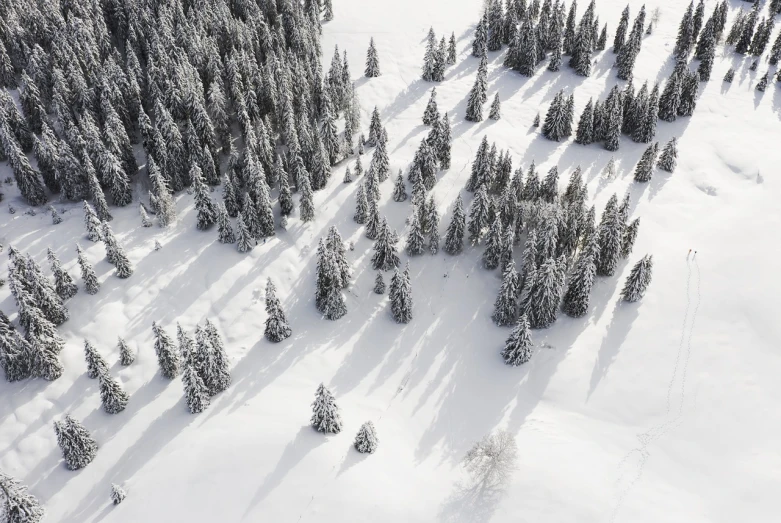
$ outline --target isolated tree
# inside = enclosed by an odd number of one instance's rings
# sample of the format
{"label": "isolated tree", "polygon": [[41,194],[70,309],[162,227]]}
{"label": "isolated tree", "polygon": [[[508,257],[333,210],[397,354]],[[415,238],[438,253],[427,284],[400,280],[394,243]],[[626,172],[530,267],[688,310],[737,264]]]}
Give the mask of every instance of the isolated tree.
{"label": "isolated tree", "polygon": [[563,91],[560,91],[554,98],[548,110],[542,129],[542,134],[550,140],[559,141],[568,136],[568,129],[571,129],[572,121],[572,114],[569,113],[568,107],[569,101],[564,96]]}
{"label": "isolated tree", "polygon": [[365,76],[369,78],[379,77],[381,73],[380,74],[380,69],[378,56],[374,41],[372,36],[367,53],[365,72]]}
{"label": "isolated tree", "polygon": [[485,437],[474,445],[466,454],[463,460],[463,465],[476,483],[491,488],[496,488],[508,480],[512,472],[516,468],[517,456],[517,445],[512,434],[506,431],[498,431]]}
{"label": "isolated tree", "polygon": [[519,318],[516,326],[506,341],[505,346],[501,353],[506,365],[519,366],[529,361],[532,355],[532,343],[529,323],[525,314]]}
{"label": "isolated tree", "polygon": [[154,321],[152,327],[153,333],[155,337],[155,350],[162,375],[168,379],[174,379],[179,373],[179,359],[173,341],[168,335],[163,328],[157,325]]}
{"label": "isolated tree", "polygon": [[430,28],[427,37],[427,41],[421,78],[425,81],[435,81],[436,57],[437,52],[436,37],[432,27]]}
{"label": "isolated tree", "polygon": [[268,340],[276,343],[288,338],[292,332],[288,323],[283,309],[279,300],[276,296],[276,290],[270,278],[269,277],[266,288],[266,309],[268,316],[265,323],[265,330],[264,335]]}
{"label": "isolated tree", "polygon": [[100,368],[98,376],[101,401],[105,412],[109,414],[116,414],[124,410],[129,400],[129,396],[115,379],[109,375],[108,368]]}
{"label": "isolated tree", "polygon": [[514,261],[510,260],[509,264],[503,273],[502,284],[498,295],[494,305],[494,310],[492,316],[493,321],[500,326],[504,326],[512,324],[516,320],[518,312],[518,299],[520,292],[520,279],[515,267]]}
{"label": "isolated tree", "polygon": [[94,458],[97,452],[98,446],[94,439],[83,425],[68,414],[63,421],[54,421],[54,428],[58,443],[63,455],[67,468],[71,470],[78,470],[88,465]]}
{"label": "isolated tree", "polygon": [[653,264],[651,255],[646,255],[635,264],[628,277],[622,290],[622,300],[629,302],[635,302],[642,298],[651,280],[652,274],[652,266]]}
{"label": "isolated tree", "polygon": [[456,41],[454,33],[452,33],[448,43],[447,56],[446,60],[447,64],[452,65],[456,63],[457,58]]}
{"label": "isolated tree", "polygon": [[671,173],[674,172],[677,162],[678,151],[677,150],[677,138],[673,137],[664,147],[657,163],[658,168]]}
{"label": "isolated tree", "polygon": [[376,451],[378,444],[378,440],[374,424],[370,421],[366,421],[360,428],[357,434],[354,442],[354,446],[359,453],[373,453]]}
{"label": "isolated tree", "polygon": [[94,295],[100,290],[100,284],[95,273],[92,265],[87,261],[79,245],[76,246],[78,263],[80,267],[82,276],[87,294]]}
{"label": "isolated tree", "polygon": [[467,104],[466,113],[466,118],[468,121],[479,122],[483,120],[483,105],[487,100],[487,58],[483,55],[478,69],[475,82],[470,92]]}
{"label": "isolated tree", "polygon": [[115,484],[112,484],[111,495],[112,504],[116,505],[120,504],[126,497],[126,492],[119,486]]}
{"label": "isolated tree", "polygon": [[109,369],[106,362],[91,343],[86,339],[84,345],[85,353],[85,357],[87,365],[87,376],[92,379],[98,378],[101,371]]}
{"label": "isolated tree", "polygon": [[649,146],[643,154],[635,169],[634,176],[634,180],[637,182],[646,182],[650,181],[653,172],[653,168],[656,161],[656,157],[658,153],[658,142]]}
{"label": "isolated tree", "polygon": [[396,269],[392,278],[390,286],[389,295],[391,302],[391,310],[394,320],[398,323],[409,323],[412,318],[412,305],[411,282],[410,275],[409,264],[408,262],[403,274]]}
{"label": "isolated tree", "polygon": [[375,280],[375,284],[373,290],[375,294],[384,294],[386,288],[383,277],[382,271],[378,271]]}
{"label": "isolated tree", "polygon": [[[4,522],[13,523],[38,523],[44,519],[45,511],[36,497],[28,493],[27,487],[17,480],[6,474],[0,472],[0,500],[2,500],[2,505],[0,505],[0,513],[5,516]],[[3,46],[0,44],[0,70],[2,65],[2,60]],[[4,82],[0,81],[0,85]]]}
{"label": "isolated tree", "polygon": [[335,401],[333,394],[321,383],[316,391],[315,400],[312,405],[313,411],[311,422],[312,425],[317,431],[329,434],[335,434],[340,432],[342,428],[342,421],[339,409]]}
{"label": "isolated tree", "polygon": [[425,109],[423,117],[423,124],[429,126],[439,119],[440,116],[437,108],[436,95],[436,88],[432,88],[429,100]]}
{"label": "isolated tree", "polygon": [[489,119],[497,121],[501,119],[501,104],[498,92],[497,92],[491,105],[489,115]]}

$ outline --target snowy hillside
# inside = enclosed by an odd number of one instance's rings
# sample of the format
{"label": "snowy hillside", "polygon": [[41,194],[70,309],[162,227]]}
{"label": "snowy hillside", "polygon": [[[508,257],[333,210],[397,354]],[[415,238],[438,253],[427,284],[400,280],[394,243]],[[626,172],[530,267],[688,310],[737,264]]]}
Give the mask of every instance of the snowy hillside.
{"label": "snowy hillside", "polygon": [[[360,133],[366,134],[375,105],[388,135],[391,179],[381,183],[380,213],[400,235],[401,268],[410,261],[413,321],[398,325],[391,315],[388,295],[374,294],[373,243],[353,219],[358,181],[342,183],[346,166],[354,171],[355,155],[335,165],[326,188],[314,193],[315,220],[302,223],[297,208],[286,227],[245,254],[217,241],[217,230],[197,231],[193,194],[176,193],[177,221],[170,227],[142,227],[137,202],[148,202],[148,179],[139,172],[129,207],[111,206],[111,227],[135,269],[127,280],[116,277],[101,243],[87,240],[82,203],[52,201],[64,220],[55,226],[46,207],[31,208],[14,186],[3,184],[0,208],[0,277],[8,278],[9,246],[33,257],[49,276],[46,252],[51,247],[81,289],[66,304],[71,317],[57,329],[64,340],[63,375],[54,382],[36,378],[10,383],[0,379],[0,470],[24,482],[46,510],[46,521],[74,523],[187,522],[573,522],[777,522],[781,467],[778,438],[781,433],[781,330],[777,317],[781,180],[781,88],[772,76],[764,93],[754,87],[768,67],[766,51],[756,71],[748,69],[754,59],[719,43],[710,82],[701,82],[694,115],[658,123],[655,140],[662,146],[678,137],[678,164],[673,174],[655,169],[650,183],[634,183],[633,172],[647,146],[622,136],[619,151],[545,139],[532,123],[560,90],[574,95],[575,125],[589,98],[604,100],[614,85],[625,86],[616,76],[612,43],[625,0],[596,0],[596,13],[608,29],[608,49],[594,53],[591,77],[577,76],[565,61],[558,73],[541,64],[529,79],[502,65],[506,49],[488,52],[488,101],[482,123],[463,119],[480,60],[472,55],[472,39],[483,8],[479,0],[398,0],[391,2],[333,0],[335,19],[322,23],[323,70],[327,70],[336,45],[349,59],[361,113]],[[465,247],[463,253],[410,256],[403,252],[412,205],[391,199],[397,171],[406,174],[421,141],[430,131],[421,121],[433,86],[440,113],[449,115],[453,135],[452,162],[431,191],[439,208],[443,239],[458,194],[468,206],[475,194],[464,190],[482,137],[512,155],[513,170],[535,163],[541,176],[557,164],[561,192],[579,165],[598,219],[610,196],[630,193],[630,216],[642,221],[630,258],[620,260],[615,276],[596,278],[587,315],[576,320],[562,313],[550,328],[532,330],[533,356],[522,367],[505,366],[500,353],[512,328],[495,326],[491,316],[503,274],[482,267],[483,244]],[[231,365],[232,384],[200,415],[188,412],[180,379],[161,377],[151,327],[155,321],[175,339],[177,323],[190,334],[208,318],[222,334]],[[354,275],[345,293],[347,314],[337,321],[325,320],[315,306],[317,245],[333,224],[353,248],[346,255]],[[646,2],[648,13],[658,6],[662,14],[651,35],[644,35],[634,70],[634,86],[666,82],[675,65],[671,55],[686,2]],[[487,433],[504,428],[516,437],[518,465],[504,488],[473,488],[461,463],[464,454]],[[93,462],[78,472],[66,469],[52,424],[69,413],[84,424],[100,446]],[[84,339],[95,345],[130,398],[127,409],[113,416],[103,411],[97,381],[86,377]],[[457,59],[439,83],[422,81],[421,70],[429,27],[440,37],[456,36]],[[334,393],[345,425],[338,435],[324,435],[310,427],[311,403],[321,381]],[[276,345],[264,339],[266,279],[271,277],[292,329],[292,336]],[[653,254],[653,278],[644,297],[634,304],[620,300],[622,287],[634,264],[646,254]],[[76,258],[77,241],[94,267],[102,286],[93,297],[85,292]],[[360,454],[353,447],[354,436],[365,421],[373,421],[380,441],[375,454]],[[362,74],[369,41],[373,36],[382,75],[368,79]],[[7,284],[0,288],[0,308],[17,324],[17,305]],[[137,356],[132,366],[120,366],[116,337],[122,336]],[[497,92],[501,101],[501,120],[488,120],[488,106]],[[121,505],[111,505],[111,484],[121,485],[128,495]],[[749,2],[731,0],[727,30],[739,8],[750,10]],[[612,156],[618,169],[613,180],[601,175]],[[2,161],[0,181],[13,174],[9,163]],[[631,21],[644,2],[629,0]],[[515,264],[522,264],[523,242],[514,249]],[[721,82],[730,67],[736,69],[733,83]],[[365,170],[372,158],[369,150],[361,158]],[[705,0],[707,18],[717,3]],[[220,186],[210,196],[221,202]]]}

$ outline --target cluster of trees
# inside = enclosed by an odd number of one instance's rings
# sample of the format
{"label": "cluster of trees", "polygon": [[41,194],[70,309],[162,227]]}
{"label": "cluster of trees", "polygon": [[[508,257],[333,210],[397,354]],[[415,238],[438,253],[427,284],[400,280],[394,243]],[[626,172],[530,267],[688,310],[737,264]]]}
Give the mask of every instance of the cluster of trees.
{"label": "cluster of trees", "polygon": [[211,397],[227,389],[231,382],[228,357],[221,336],[212,322],[207,319],[204,326],[198,325],[195,330],[194,340],[181,326],[177,325],[178,352],[173,340],[161,326],[153,321],[152,328],[155,339],[154,346],[162,376],[168,379],[173,379],[181,373],[186,404],[191,413],[200,413],[209,406]]}
{"label": "cluster of trees", "polygon": [[456,50],[456,40],[453,32],[447,44],[443,35],[437,44],[435,31],[431,27],[427,35],[427,40],[422,69],[421,77],[424,81],[443,82],[447,66],[455,64],[457,55]]}
{"label": "cluster of trees", "polygon": [[71,470],[78,470],[84,468],[95,458],[98,448],[97,442],[83,425],[83,424],[67,414],[64,420],[54,422],[54,429],[58,444],[62,452],[66,467]]}
{"label": "cluster of trees", "polygon": [[[318,387],[315,396],[315,400],[312,404],[313,413],[311,419],[311,424],[315,430],[328,434],[335,434],[341,432],[343,425],[340,410],[331,391],[321,383]],[[374,425],[371,421],[367,421],[360,428],[354,441],[354,446],[360,453],[375,453],[379,442]]]}
{"label": "cluster of trees", "polygon": [[[108,365],[104,358],[100,355],[94,346],[86,339],[84,344],[85,354],[85,358],[87,366],[87,376],[92,379],[98,379],[100,392],[101,401],[104,409],[108,414],[116,414],[123,411],[127,405],[129,399],[128,395],[117,381],[109,374]],[[130,353],[126,343],[120,338],[119,342],[120,354],[120,358],[123,365],[127,364],[128,359],[133,360],[132,353]]]}
{"label": "cluster of trees", "polygon": [[315,303],[318,310],[329,320],[336,320],[344,316],[347,311],[345,299],[342,291],[349,286],[351,279],[351,270],[346,257],[346,250],[345,245],[336,227],[331,225],[326,238],[321,238],[318,245],[317,257]]}

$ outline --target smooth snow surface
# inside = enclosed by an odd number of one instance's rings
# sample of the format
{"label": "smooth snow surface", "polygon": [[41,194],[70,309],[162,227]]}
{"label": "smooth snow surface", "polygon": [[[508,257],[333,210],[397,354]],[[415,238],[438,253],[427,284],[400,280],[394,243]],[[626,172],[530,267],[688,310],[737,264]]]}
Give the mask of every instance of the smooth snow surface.
{"label": "smooth snow surface", "polygon": [[[315,194],[316,221],[303,225],[294,215],[287,229],[245,255],[217,242],[217,233],[196,231],[192,195],[177,195],[179,220],[172,229],[142,228],[137,203],[147,192],[138,188],[129,208],[113,208],[113,229],[136,269],[127,281],[116,278],[101,245],[86,240],[80,204],[55,204],[65,220],[55,227],[43,208],[34,217],[11,187],[0,211],[0,264],[5,278],[9,243],[45,265],[46,247],[52,247],[82,289],[68,304],[72,319],[62,325],[64,375],[57,381],[0,382],[0,469],[23,480],[47,508],[47,521],[75,523],[195,522],[600,522],[778,522],[781,416],[781,329],[778,319],[779,278],[781,90],[773,81],[764,94],[753,89],[767,65],[748,71],[751,60],[720,46],[711,81],[702,83],[695,116],[657,124],[660,146],[677,136],[680,155],[674,175],[656,169],[649,184],[632,183],[632,171],[646,146],[622,136],[614,181],[599,177],[612,154],[600,147],[546,141],[531,124],[560,88],[575,93],[576,121],[589,96],[602,99],[616,82],[611,43],[625,1],[598,0],[597,15],[609,27],[608,50],[598,53],[591,78],[576,77],[565,64],[559,74],[541,68],[528,80],[501,66],[504,53],[489,53],[488,99],[500,92],[503,119],[475,124],[464,121],[465,104],[479,61],[471,55],[471,37],[481,9],[478,0],[398,0],[391,2],[334,1],[336,18],[323,26],[324,69],[336,45],[347,52],[362,106],[363,132],[375,103],[388,130],[392,178],[382,184],[381,212],[403,237],[411,202],[396,203],[390,198],[396,171],[406,169],[427,129],[420,121],[432,87],[437,86],[439,110],[450,114],[454,137],[452,165],[432,191],[442,211],[441,236],[450,220],[449,208],[467,180],[473,155],[483,135],[513,152],[514,168],[535,161],[542,173],[558,163],[563,188],[573,168],[581,164],[599,214],[610,195],[632,190],[632,216],[643,217],[634,251],[612,278],[597,278],[588,315],[577,321],[562,315],[551,329],[532,332],[535,348],[531,361],[518,369],[504,365],[499,354],[511,329],[494,326],[490,317],[502,277],[480,266],[481,246],[457,256],[427,254],[410,260],[415,318],[406,326],[392,322],[387,296],[372,293],[371,243],[353,220],[355,183],[342,184],[346,162],[337,165],[326,189]],[[208,317],[224,335],[234,382],[202,415],[187,412],[180,378],[170,382],[159,375],[152,339],[153,320],[174,336],[177,321],[190,332]],[[355,280],[346,292],[348,314],[336,323],[319,318],[314,302],[316,244],[333,224],[356,249],[348,254]],[[495,429],[508,429],[518,439],[518,466],[505,490],[469,489],[460,460],[473,443]],[[687,2],[659,2],[663,16],[652,36],[645,36],[635,70],[634,87],[668,77],[677,26]],[[68,412],[84,423],[101,446],[93,463],[79,472],[66,471],[51,426]],[[131,398],[126,411],[112,416],[101,409],[97,381],[86,378],[82,339],[93,342]],[[460,56],[439,85],[419,80],[428,26],[440,36],[455,32]],[[345,424],[341,434],[326,436],[309,427],[310,405],[321,381],[334,392]],[[294,334],[278,345],[263,340],[265,282],[272,276]],[[654,256],[653,280],[644,299],[634,304],[618,302],[621,287],[633,264],[648,252]],[[76,264],[75,242],[79,241],[103,283],[97,296],[86,295]],[[360,454],[352,447],[356,431],[371,419],[381,442],[375,454]],[[361,76],[369,38],[374,36],[383,76],[371,80]],[[123,336],[138,357],[129,368],[118,364],[117,336]],[[14,318],[16,309],[7,285],[0,289],[0,308]],[[128,491],[121,506],[110,505],[112,482]],[[729,20],[750,3],[732,0]],[[737,68],[733,84],[720,81],[731,65]],[[632,19],[643,2],[630,0]]]}

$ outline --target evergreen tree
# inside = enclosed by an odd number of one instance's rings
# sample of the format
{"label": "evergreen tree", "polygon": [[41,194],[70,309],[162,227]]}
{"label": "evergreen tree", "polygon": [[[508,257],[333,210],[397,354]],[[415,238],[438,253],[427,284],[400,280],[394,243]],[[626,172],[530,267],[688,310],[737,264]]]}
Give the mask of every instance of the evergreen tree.
{"label": "evergreen tree", "polygon": [[604,127],[605,131],[604,138],[604,148],[610,151],[617,151],[620,145],[620,137],[623,119],[623,112],[620,93],[616,92],[614,99],[610,102],[606,101],[605,106],[605,122]]}
{"label": "evergreen tree", "polygon": [[47,249],[47,257],[50,263],[51,269],[54,276],[56,292],[62,300],[66,300],[74,296],[77,292],[78,288],[69,274],[62,267],[59,260],[51,249]]}
{"label": "evergreen tree", "polygon": [[333,394],[321,383],[316,391],[315,400],[312,405],[313,413],[311,420],[312,426],[319,432],[323,432],[329,434],[335,434],[340,432],[342,428],[342,421],[339,408],[336,404]]}
{"label": "evergreen tree", "polygon": [[628,224],[625,230],[623,238],[621,256],[626,259],[632,252],[635,241],[639,230],[640,218],[637,218]]}
{"label": "evergreen tree", "polygon": [[652,268],[653,264],[651,255],[647,255],[640,259],[633,268],[628,277],[622,290],[622,300],[629,302],[635,302],[643,297],[651,280],[652,274]]}
{"label": "evergreen tree", "polygon": [[501,119],[501,104],[498,92],[497,92],[492,103],[490,107],[489,118],[490,119],[495,121]]}
{"label": "evergreen tree", "polygon": [[139,211],[141,218],[142,225],[144,228],[148,228],[152,226],[153,225],[143,205],[140,202],[139,207]]}
{"label": "evergreen tree", "polygon": [[18,381],[29,378],[33,372],[32,349],[28,341],[23,338],[15,329],[5,314],[0,311],[0,367],[2,367],[8,382]]}
{"label": "evergreen tree", "polygon": [[135,356],[127,344],[127,343],[122,337],[118,337],[118,346],[120,357],[120,364],[124,366],[128,366],[132,364],[135,360]]}
{"label": "evergreen tree", "polygon": [[544,261],[536,271],[532,280],[529,284],[528,300],[524,312],[528,317],[531,328],[547,328],[555,322],[557,315],[561,295],[559,271],[556,260],[551,257]]}
{"label": "evergreen tree", "polygon": [[326,244],[327,248],[333,253],[335,262],[340,274],[341,287],[344,288],[348,287],[351,279],[351,271],[349,263],[346,258],[346,248],[340,234],[335,226],[329,226],[328,236]]}
{"label": "evergreen tree", "polygon": [[353,218],[356,223],[363,224],[367,223],[368,215],[368,203],[366,198],[366,194],[364,190],[364,184],[360,183],[357,190],[356,195],[356,210]]}
{"label": "evergreen tree", "polygon": [[88,262],[84,256],[84,254],[79,245],[75,246],[77,250],[78,261],[87,294],[92,295],[96,294],[100,288],[100,284],[95,273],[92,265]]}
{"label": "evergreen tree", "polygon": [[427,218],[426,222],[428,227],[429,235],[429,249],[432,255],[436,255],[438,253],[440,241],[439,226],[439,222],[440,222],[438,210],[432,196],[427,207]]}
{"label": "evergreen tree", "polygon": [[588,246],[580,253],[563,299],[562,309],[568,316],[576,318],[584,316],[588,311],[590,295],[596,272],[596,261],[598,254],[598,244],[595,238],[591,238],[589,242]]}
{"label": "evergreen tree", "polygon": [[658,143],[654,143],[647,148],[637,165],[634,174],[634,180],[637,182],[646,182],[650,181],[658,152]]}
{"label": "evergreen tree", "polygon": [[300,217],[303,222],[308,222],[314,220],[315,212],[312,188],[308,176],[303,176],[299,182],[299,186],[301,193],[299,204],[300,206]]}
{"label": "evergreen tree", "polygon": [[615,272],[619,258],[622,245],[623,233],[623,221],[617,209],[617,199],[614,194],[608,202],[603,213],[600,225],[597,231],[599,247],[599,254],[596,258],[597,264],[597,274],[601,276],[612,276]]}
{"label": "evergreen tree", "polygon": [[124,410],[129,399],[128,395],[116,380],[108,374],[108,369],[104,367],[100,369],[98,375],[101,401],[105,412],[109,414],[116,414]]}
{"label": "evergreen tree", "polygon": [[190,171],[190,177],[192,181],[195,192],[195,206],[197,213],[197,230],[206,230],[212,226],[217,220],[217,211],[215,206],[209,195],[209,191],[207,186],[204,182],[201,169],[194,163]]}
{"label": "evergreen tree", "polygon": [[440,116],[437,108],[436,95],[436,88],[432,88],[431,94],[426,108],[423,117],[423,124],[429,126],[433,124],[438,120]]}
{"label": "evergreen tree", "polygon": [[519,366],[529,361],[532,354],[532,343],[530,329],[530,325],[526,315],[524,313],[519,320],[516,326],[507,340],[501,354],[506,364],[513,366]]}
{"label": "evergreen tree", "polygon": [[396,269],[392,279],[389,294],[391,301],[391,309],[394,320],[398,323],[409,323],[412,318],[412,305],[411,284],[409,264],[408,262],[405,271],[401,273]]}
{"label": "evergreen tree", "polygon": [[558,141],[568,136],[567,130],[571,125],[571,115],[568,114],[568,100],[564,98],[564,94],[561,90],[554,98],[549,107],[542,129],[542,134],[549,140]]}
{"label": "evergreen tree", "polygon": [[476,27],[474,38],[472,45],[472,55],[476,57],[482,57],[487,49],[488,27],[487,13],[484,12]]}
{"label": "evergreen tree", "polygon": [[114,505],[120,504],[126,497],[126,492],[122,488],[115,484],[112,484],[111,498]]}
{"label": "evergreen tree", "polygon": [[454,255],[461,253],[463,247],[463,242],[466,225],[466,220],[464,212],[462,199],[459,194],[456,200],[451,221],[446,233],[444,250],[449,254]]}
{"label": "evergreen tree", "polygon": [[470,93],[466,110],[466,118],[468,121],[479,122],[483,120],[483,105],[487,99],[487,58],[483,56],[479,65],[475,82]]}
{"label": "evergreen tree", "polygon": [[88,465],[94,458],[97,452],[98,446],[94,439],[83,425],[68,414],[63,421],[54,421],[54,430],[67,467],[69,470],[78,470]]}
{"label": "evergreen tree", "polygon": [[421,78],[425,81],[435,81],[435,63],[436,59],[435,56],[437,52],[436,37],[432,27],[430,28],[427,37],[426,51],[425,52]]}
{"label": "evergreen tree", "polygon": [[350,183],[353,181],[352,174],[350,170],[349,166],[347,166],[345,171],[345,175],[343,179],[343,183]]}
{"label": "evergreen tree", "polygon": [[405,249],[408,254],[412,256],[422,254],[425,249],[425,239],[422,231],[422,227],[418,217],[418,210],[413,207],[412,218],[410,224],[410,230],[407,239]]}
{"label": "evergreen tree", "polygon": [[375,279],[375,285],[373,289],[374,293],[380,295],[385,293],[386,286],[385,285],[382,273],[382,271],[377,271],[377,275]]}
{"label": "evergreen tree", "polygon": [[360,428],[357,434],[354,442],[354,446],[358,452],[371,454],[376,451],[378,444],[378,440],[374,424],[370,421],[366,421]]}
{"label": "evergreen tree", "polygon": [[515,263],[511,260],[504,271],[500,290],[494,305],[494,310],[492,316],[493,321],[500,326],[507,326],[516,321],[518,310],[518,299],[520,292],[520,279],[515,267]]}
{"label": "evergreen tree", "polygon": [[594,120],[592,99],[589,100],[579,120],[575,141],[577,144],[588,145],[594,141]]}
{"label": "evergreen tree", "polygon": [[503,249],[503,232],[502,228],[501,217],[497,216],[492,223],[486,240],[486,247],[483,256],[483,264],[487,269],[492,270],[499,266],[501,256]]}
{"label": "evergreen tree", "polygon": [[210,398],[209,391],[204,382],[193,365],[185,361],[182,379],[186,403],[189,411],[194,414],[203,412],[210,404]]}
{"label": "evergreen tree", "polygon": [[696,106],[696,98],[700,80],[698,73],[686,71],[682,82],[680,102],[678,106],[678,116],[691,116],[693,113]]}
{"label": "evergreen tree", "polygon": [[223,202],[219,202],[217,205],[217,214],[218,236],[218,241],[221,243],[231,244],[236,242],[236,238],[233,231],[228,215],[227,211]]}
{"label": "evergreen tree", "polygon": [[255,244],[253,237],[245,223],[241,213],[239,212],[236,225],[237,230],[236,234],[237,250],[241,253],[245,253],[251,250]]}
{"label": "evergreen tree", "polygon": [[468,227],[469,235],[469,240],[472,245],[479,243],[483,230],[489,226],[489,198],[487,194],[485,185],[481,185],[477,192],[469,210],[469,223]]}
{"label": "evergreen tree", "polygon": [[372,266],[374,270],[381,270],[386,271],[398,267],[400,262],[398,255],[395,248],[395,235],[387,224],[387,220],[383,218],[376,241],[373,248],[374,254],[372,257]]}
{"label": "evergreen tree", "polygon": [[452,65],[456,63],[457,58],[456,41],[454,33],[452,33],[448,43],[447,64]]}
{"label": "evergreen tree", "polygon": [[693,2],[690,3],[680,23],[674,53],[677,59],[682,60],[686,59],[691,48],[695,37],[694,24]]}
{"label": "evergreen tree", "polygon": [[89,341],[85,339],[85,357],[87,365],[87,376],[92,379],[94,379],[98,377],[101,371],[107,371],[108,367],[106,362]]}
{"label": "evergreen tree", "polygon": [[556,37],[555,40],[553,49],[549,63],[547,67],[549,71],[555,72],[559,71],[562,63],[563,43],[560,37]]}
{"label": "evergreen tree", "polygon": [[663,170],[672,173],[675,169],[677,161],[677,138],[673,137],[665,146],[657,163],[658,167]]}
{"label": "evergreen tree", "polygon": [[533,121],[533,127],[538,128],[540,125],[540,115],[541,114],[537,113],[534,120]]}
{"label": "evergreen tree", "polygon": [[[8,523],[38,523],[44,519],[45,512],[37,498],[27,492],[27,487],[7,474],[0,473],[0,496],[3,500],[2,511]],[[2,60],[4,51],[2,43],[0,46],[0,85],[3,85],[2,72]]]}
{"label": "evergreen tree", "polygon": [[768,72],[766,72],[760,79],[755,88],[757,91],[764,92],[766,88],[768,80]]}
{"label": "evergreen tree", "polygon": [[162,376],[168,379],[174,379],[179,373],[180,362],[172,340],[162,327],[153,322],[152,327],[153,333],[155,337],[155,349]]}
{"label": "evergreen tree", "polygon": [[380,70],[378,56],[374,42],[373,37],[370,40],[369,48],[368,48],[366,61],[365,76],[369,78],[373,78],[381,76]]}
{"label": "evergreen tree", "polygon": [[393,198],[394,202],[402,202],[407,200],[407,196],[406,189],[401,171],[399,172],[394,185]]}
{"label": "evergreen tree", "polygon": [[277,164],[280,165],[279,182],[280,187],[278,196],[280,207],[280,212],[282,216],[290,216],[294,209],[294,205],[291,192],[289,185],[287,172],[281,169],[281,160],[277,157]]}
{"label": "evergreen tree", "polygon": [[228,357],[222,344],[222,340],[213,324],[207,320],[207,324],[205,329],[200,326],[196,328],[196,341],[197,349],[194,359],[196,370],[203,380],[209,395],[213,396],[227,389],[232,381],[229,369]]}
{"label": "evergreen tree", "polygon": [[119,244],[115,238],[108,223],[104,222],[101,230],[107,254],[108,261],[114,265],[117,271],[116,274],[119,278],[125,279],[133,274],[133,268],[123,249]]}
{"label": "evergreen tree", "polygon": [[[735,51],[740,54],[747,54],[750,48],[751,42],[753,37],[757,19],[758,17],[759,4],[757,1],[745,20],[741,25],[741,29],[740,36],[736,44]],[[727,42],[729,45],[729,37]]]}
{"label": "evergreen tree", "polygon": [[734,77],[735,72],[734,69],[730,68],[725,75],[723,82],[731,83]]}

